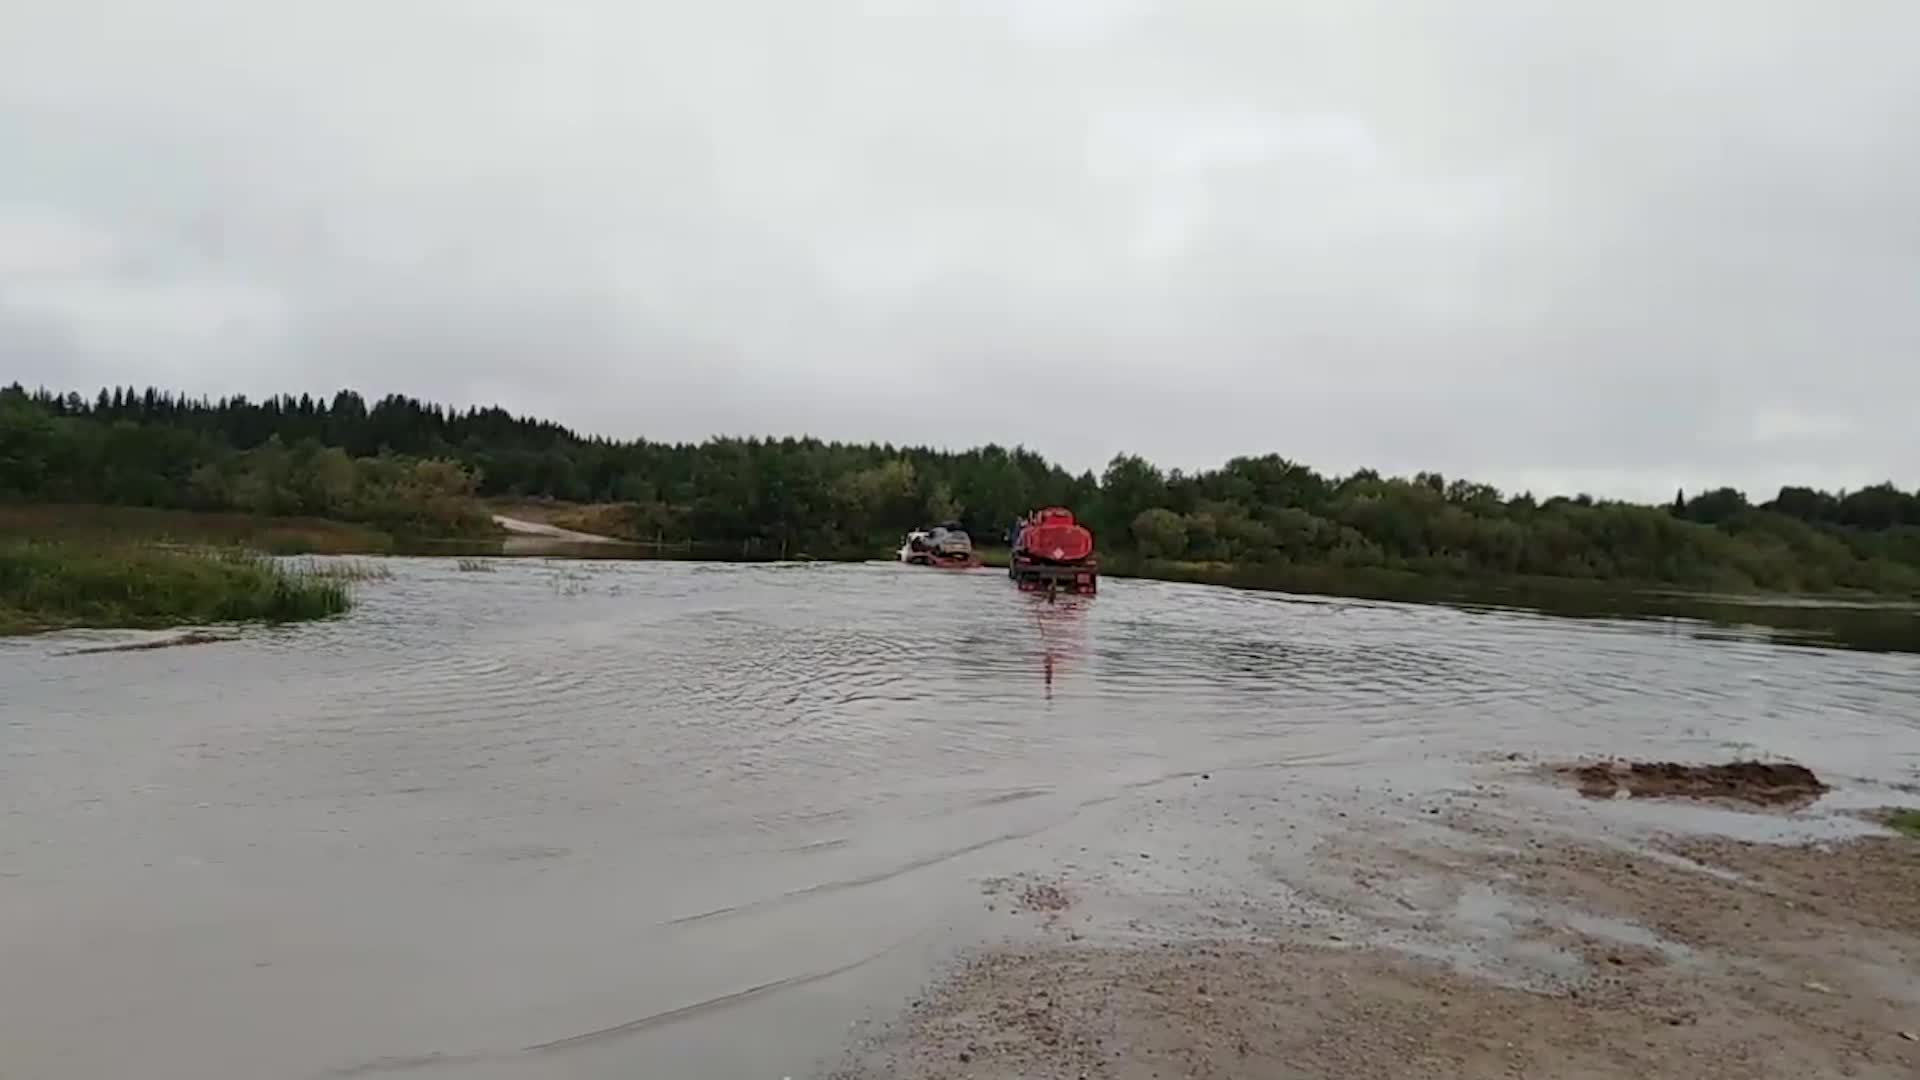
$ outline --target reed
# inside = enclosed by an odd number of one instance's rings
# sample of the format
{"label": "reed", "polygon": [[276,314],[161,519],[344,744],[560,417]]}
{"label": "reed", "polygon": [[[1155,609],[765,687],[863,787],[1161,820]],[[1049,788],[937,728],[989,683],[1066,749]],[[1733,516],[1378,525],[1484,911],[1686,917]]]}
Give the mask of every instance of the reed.
{"label": "reed", "polygon": [[289,565],[294,573],[321,580],[349,583],[390,580],[393,576],[392,569],[383,563],[358,559],[326,559],[309,558]]}
{"label": "reed", "polygon": [[65,627],[149,627],[246,621],[277,622],[323,618],[347,612],[353,602],[347,579],[282,565],[262,555],[232,550],[11,540],[0,542],[0,630],[17,632]]}

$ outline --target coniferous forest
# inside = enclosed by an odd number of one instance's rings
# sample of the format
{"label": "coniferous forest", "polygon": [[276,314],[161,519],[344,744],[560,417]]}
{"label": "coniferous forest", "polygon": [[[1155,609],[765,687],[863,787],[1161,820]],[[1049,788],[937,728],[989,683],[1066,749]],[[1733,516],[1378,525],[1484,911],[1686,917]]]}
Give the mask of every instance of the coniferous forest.
{"label": "coniferous forest", "polygon": [[0,391],[0,502],[115,505],[331,518],[411,536],[478,536],[492,530],[483,499],[526,497],[595,505],[598,527],[633,539],[725,543],[826,557],[872,557],[892,548],[904,530],[932,521],[959,520],[985,543],[997,540],[1015,516],[1042,504],[1068,505],[1095,529],[1102,552],[1130,561],[1401,572],[1478,579],[1525,577],[1661,584],[1703,589],[1920,593],[1920,495],[1885,483],[1843,493],[1786,487],[1759,501],[1728,488],[1685,495],[1660,506],[1503,492],[1473,481],[1430,474],[1390,478],[1368,470],[1333,477],[1276,455],[1237,458],[1200,473],[1165,472],[1137,456],[1117,456],[1100,475],[1074,475],[1029,450],[988,446],[962,451],[786,439],[713,439],[696,444],[609,440],[494,408],[455,410],[399,395],[368,403],[361,395],[196,399],[152,389],[112,388],[89,397],[12,387]]}

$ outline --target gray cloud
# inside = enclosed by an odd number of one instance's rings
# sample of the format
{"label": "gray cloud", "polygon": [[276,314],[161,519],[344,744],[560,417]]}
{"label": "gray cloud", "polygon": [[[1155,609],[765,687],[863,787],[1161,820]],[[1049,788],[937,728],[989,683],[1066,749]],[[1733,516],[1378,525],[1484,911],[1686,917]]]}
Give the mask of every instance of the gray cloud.
{"label": "gray cloud", "polygon": [[1123,448],[1188,468],[1273,449],[1327,468],[1437,469],[1513,485],[1661,498],[1678,485],[1920,482],[1920,310],[1920,13],[1895,0],[1864,0],[1824,10],[1792,0],[1609,4],[1022,0],[686,4],[525,0],[0,0],[0,377],[59,386],[159,382],[203,393],[356,387],[537,411],[600,433],[675,438],[760,431],[959,445],[1022,442],[1083,468]]}

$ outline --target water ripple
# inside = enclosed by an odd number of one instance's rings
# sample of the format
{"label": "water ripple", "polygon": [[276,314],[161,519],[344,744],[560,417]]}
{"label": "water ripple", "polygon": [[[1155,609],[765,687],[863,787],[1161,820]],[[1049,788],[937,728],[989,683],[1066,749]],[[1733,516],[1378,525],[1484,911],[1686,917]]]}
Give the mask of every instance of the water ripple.
{"label": "water ripple", "polygon": [[[1097,598],[1040,599],[1015,592],[999,574],[929,574],[888,565],[781,567],[500,561],[494,573],[459,573],[450,560],[396,559],[344,620],[242,632],[236,641],[189,649],[66,656],[87,634],[0,642],[0,859],[16,942],[65,941],[67,952],[30,982],[18,953],[0,971],[4,1001],[44,1009],[39,1026],[0,1027],[0,1041],[96,1006],[92,995],[132,970],[199,987],[240,1014],[269,999],[209,977],[210,955],[253,973],[252,955],[314,942],[317,969],[356,971],[337,999],[429,1012],[433,986],[480,1016],[630,990],[653,956],[676,955],[682,975],[813,935],[818,911],[908,886],[1139,786],[1196,783],[1211,770],[1270,768],[1276,785],[1291,771],[1521,754],[1553,757],[1624,750],[1657,757],[1792,756],[1820,771],[1888,785],[1920,780],[1920,659],[1788,646],[1675,621],[1563,620],[1515,613],[1264,595],[1158,583],[1111,581]],[[135,945],[180,941],[178,954],[129,960],[104,942],[102,927],[161,928]],[[130,1017],[158,1007],[131,989],[111,1005]],[[631,1029],[578,1024],[590,1041]],[[636,1007],[640,1025],[684,1014]],[[704,933],[698,964],[675,944]],[[378,1072],[416,1064],[403,1057],[366,1066]],[[550,1032],[573,1018],[539,1013]]]}

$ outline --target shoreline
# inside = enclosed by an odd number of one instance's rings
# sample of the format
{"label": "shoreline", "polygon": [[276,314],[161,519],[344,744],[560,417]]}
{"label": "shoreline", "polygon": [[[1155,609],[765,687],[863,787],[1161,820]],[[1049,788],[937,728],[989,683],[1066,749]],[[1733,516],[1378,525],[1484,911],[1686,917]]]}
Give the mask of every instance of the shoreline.
{"label": "shoreline", "polygon": [[1590,799],[1544,776],[1539,766],[1481,763],[1442,787],[1322,788],[1305,800],[1264,791],[1259,771],[1196,780],[1120,832],[1142,848],[1130,865],[1122,845],[1076,865],[982,885],[983,904],[1010,906],[1026,934],[977,947],[822,1074],[831,1080],[1193,1077],[1634,1076],[1655,1080],[1770,1075],[1896,1077],[1920,1067],[1920,839],[1878,827],[1855,804],[1915,796],[1870,785],[1847,785],[1824,811],[1664,799]]}
{"label": "shoreline", "polygon": [[[1338,604],[1347,602],[1449,607],[1465,610],[1496,610],[1551,619],[1652,621],[1687,626],[1686,634],[1767,640],[1780,645],[1890,653],[1920,653],[1920,607],[1899,603],[1826,605],[1813,599],[1769,596],[1722,597],[1709,601],[1639,593],[1605,596],[1606,603],[1566,603],[1536,596],[1530,599],[1422,596],[1398,598],[1365,591],[1327,592],[1194,582],[1179,579],[1109,575],[1113,580],[1137,584],[1197,585],[1296,602]],[[328,552],[322,558],[471,560],[490,559],[578,562],[630,562],[747,565],[839,566],[892,565],[871,560],[856,562],[687,557],[637,553],[617,543],[526,537],[488,544],[452,540],[420,550],[395,550],[361,556]],[[76,628],[133,630],[214,625],[168,618],[129,621],[53,620],[24,617],[10,611],[0,595],[0,637],[29,635]],[[965,573],[1004,576],[990,566]],[[271,555],[278,561],[302,556]]]}
{"label": "shoreline", "polygon": [[[1781,643],[1895,652],[1920,652],[1920,602],[1904,597],[1859,594],[1703,593],[1661,583],[1548,578],[1453,578],[1407,571],[1334,572],[1318,566],[1242,566],[1156,562],[1110,555],[1102,573],[1115,580],[1203,585],[1259,594],[1504,609],[1575,618],[1695,620],[1723,627],[1759,628]],[[397,538],[362,525],[313,519],[286,519],[236,514],[40,504],[0,509],[0,520],[24,538],[233,546],[279,555],[313,554],[458,558],[471,557],[750,563],[790,561],[818,565],[858,565],[875,559],[842,552],[786,559],[734,543],[671,542],[657,545],[580,532],[546,521],[540,510],[494,516],[501,533],[489,537]],[[1003,565],[1004,549],[981,548],[985,575]],[[0,632],[21,633],[22,623],[0,624]]]}
{"label": "shoreline", "polygon": [[[802,561],[849,564],[884,560],[890,553],[844,550],[809,551],[798,546],[783,560],[768,541],[677,539],[658,542],[580,530],[562,523],[570,518],[536,502],[507,500],[483,503],[494,532],[477,535],[402,535],[360,521],[109,505],[44,503],[0,504],[0,523],[16,538],[53,540],[111,534],[121,540],[250,546],[269,554],[386,555],[495,554],[675,561]],[[1504,597],[1610,600],[1630,596],[1651,601],[1767,607],[1806,606],[1920,613],[1920,595],[1859,590],[1793,591],[1720,591],[1670,581],[1615,578],[1457,574],[1382,567],[1345,567],[1323,562],[1232,563],[1153,559],[1125,551],[1103,554],[1102,573],[1115,578],[1207,585],[1248,590],[1413,602],[1494,602]],[[976,549],[986,568],[1005,568],[1006,548],[985,543]],[[550,541],[551,552],[526,541]]]}
{"label": "shoreline", "polygon": [[[481,502],[493,532],[462,535],[404,535],[367,523],[338,519],[97,504],[0,503],[0,522],[12,536],[49,540],[106,533],[156,541],[255,545],[271,554],[326,554],[357,555],[459,553],[455,548],[496,548],[511,539],[544,539],[584,547],[611,547],[637,559],[779,561],[773,541],[677,539],[658,541],[578,529],[564,507],[512,499]],[[1344,567],[1328,562],[1213,562],[1148,558],[1129,551],[1108,551],[1102,569],[1110,576],[1273,591],[1291,591],[1381,599],[1454,598],[1466,593],[1489,598],[1501,593],[1632,594],[1697,602],[1846,605],[1920,609],[1920,595],[1859,590],[1782,591],[1719,591],[1672,581],[1516,574],[1454,574],[1392,567]],[[891,554],[861,550],[810,550],[795,546],[789,560],[859,563]],[[988,566],[1004,568],[1007,548],[985,543],[976,549]]]}

